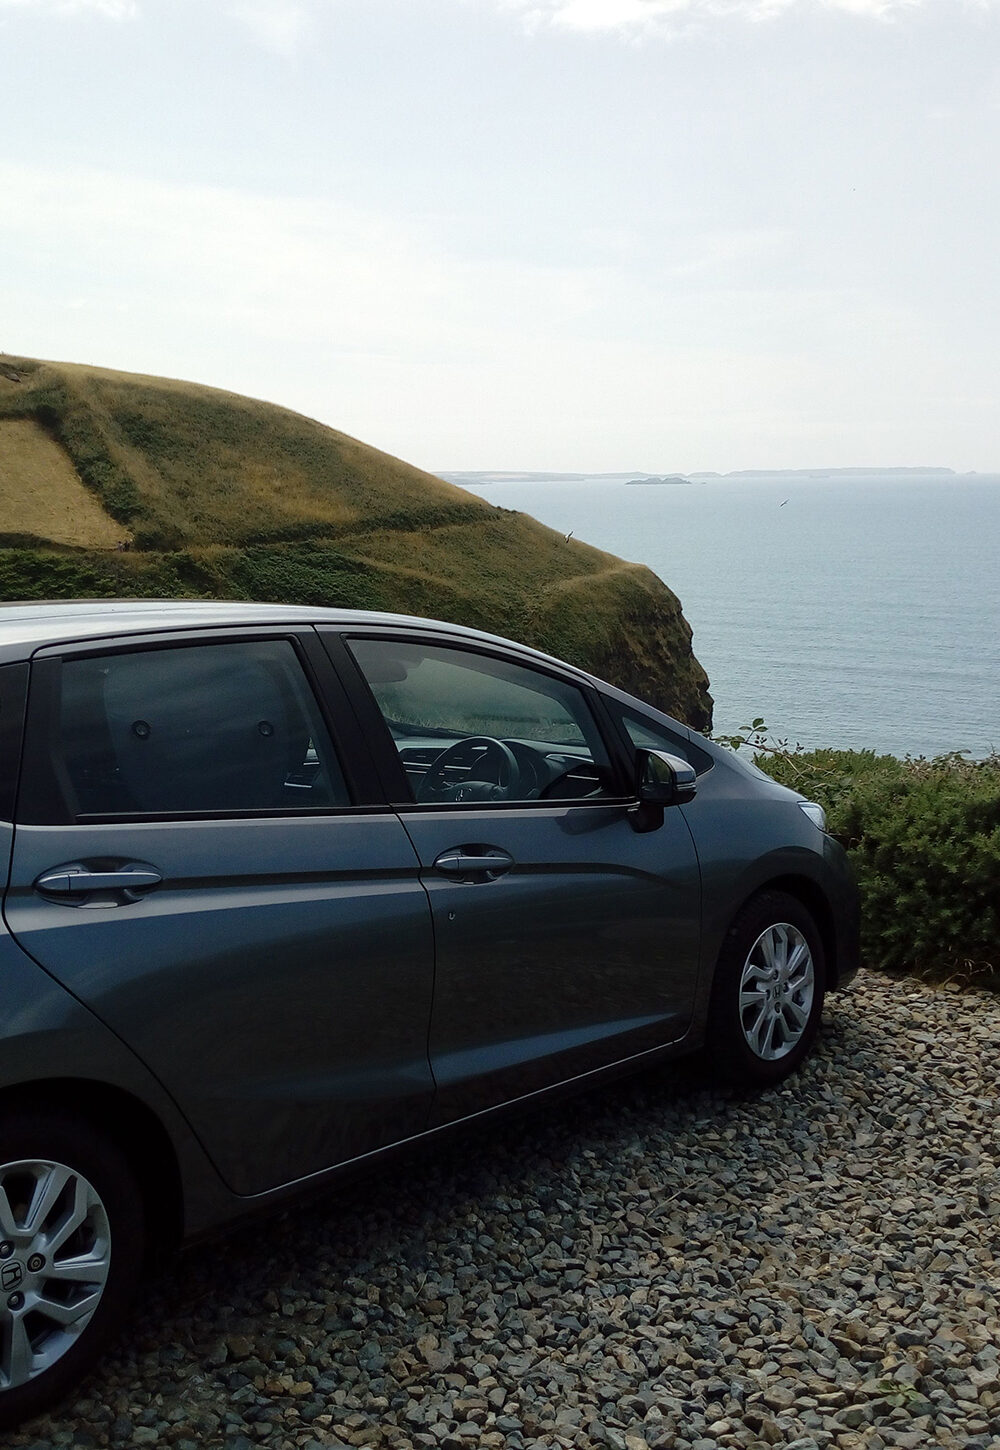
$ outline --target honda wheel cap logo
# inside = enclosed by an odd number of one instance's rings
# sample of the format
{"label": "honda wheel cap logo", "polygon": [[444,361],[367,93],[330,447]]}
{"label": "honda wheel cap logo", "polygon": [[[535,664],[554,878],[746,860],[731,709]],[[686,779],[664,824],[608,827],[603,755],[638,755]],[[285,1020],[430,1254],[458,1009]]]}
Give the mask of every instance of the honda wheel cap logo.
{"label": "honda wheel cap logo", "polygon": [[24,1268],[18,1261],[4,1265],[0,1274],[0,1281],[4,1290],[11,1290],[17,1288],[24,1279]]}

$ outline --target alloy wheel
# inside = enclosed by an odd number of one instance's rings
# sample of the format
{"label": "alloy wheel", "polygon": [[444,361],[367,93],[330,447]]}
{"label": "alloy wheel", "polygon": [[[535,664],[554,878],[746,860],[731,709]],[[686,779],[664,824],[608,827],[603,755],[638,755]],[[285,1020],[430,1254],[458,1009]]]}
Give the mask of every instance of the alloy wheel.
{"label": "alloy wheel", "polygon": [[753,944],[742,968],[739,992],[739,1018],[746,1044],[757,1058],[767,1061],[779,1060],[794,1050],[808,1025],[813,1004],[816,978],[812,954],[806,936],[795,926],[786,922],[769,925]]}
{"label": "alloy wheel", "polygon": [[81,1173],[61,1163],[40,1159],[25,1159],[0,1165],[0,1390],[13,1390],[51,1369],[78,1340],[99,1307],[111,1268],[111,1237],[107,1210],[95,1188]]}

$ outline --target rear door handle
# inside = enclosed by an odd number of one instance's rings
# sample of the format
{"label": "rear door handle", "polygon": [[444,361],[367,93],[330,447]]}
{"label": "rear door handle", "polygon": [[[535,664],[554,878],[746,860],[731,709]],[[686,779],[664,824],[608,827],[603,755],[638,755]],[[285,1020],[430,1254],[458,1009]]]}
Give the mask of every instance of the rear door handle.
{"label": "rear door handle", "polygon": [[438,855],[433,864],[435,869],[448,876],[470,879],[482,878],[493,880],[510,870],[515,864],[514,859],[506,852],[496,848],[464,845],[450,848]]}
{"label": "rear door handle", "polygon": [[104,869],[96,869],[84,862],[72,862],[52,869],[39,876],[34,883],[35,889],[44,896],[57,899],[66,904],[84,906],[99,906],[122,905],[139,900],[147,892],[161,883],[163,877],[155,868],[145,863],[127,862]]}

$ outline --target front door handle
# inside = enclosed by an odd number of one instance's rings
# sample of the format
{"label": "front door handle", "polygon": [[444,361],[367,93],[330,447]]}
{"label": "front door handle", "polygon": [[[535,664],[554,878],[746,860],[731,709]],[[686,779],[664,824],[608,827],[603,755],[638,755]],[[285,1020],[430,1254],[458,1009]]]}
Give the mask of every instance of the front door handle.
{"label": "front door handle", "polygon": [[147,892],[161,883],[163,877],[155,868],[145,863],[127,862],[110,864],[104,869],[93,864],[79,861],[59,866],[43,873],[34,882],[35,889],[44,896],[58,900],[63,904],[82,906],[103,906],[122,905],[137,901]]}
{"label": "front door handle", "polygon": [[515,864],[513,857],[503,850],[485,846],[463,845],[448,849],[437,856],[433,864],[435,869],[446,875],[468,880],[477,879],[493,880],[510,870]]}

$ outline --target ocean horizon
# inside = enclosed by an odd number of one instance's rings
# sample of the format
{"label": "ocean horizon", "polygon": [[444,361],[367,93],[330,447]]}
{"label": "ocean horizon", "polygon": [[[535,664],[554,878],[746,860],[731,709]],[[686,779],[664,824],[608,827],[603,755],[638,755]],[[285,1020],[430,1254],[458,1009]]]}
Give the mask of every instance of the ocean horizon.
{"label": "ocean horizon", "polygon": [[1000,747],[1000,474],[956,473],[943,468],[867,469],[859,468],[650,475],[641,471],[594,474],[452,472],[441,474],[500,506],[517,509],[566,534],[653,569],[678,596],[693,633],[694,651],[710,677],[717,733],[732,733],[762,716],[772,737],[804,746],[867,749],[903,756],[933,756],[961,750],[978,759]]}

